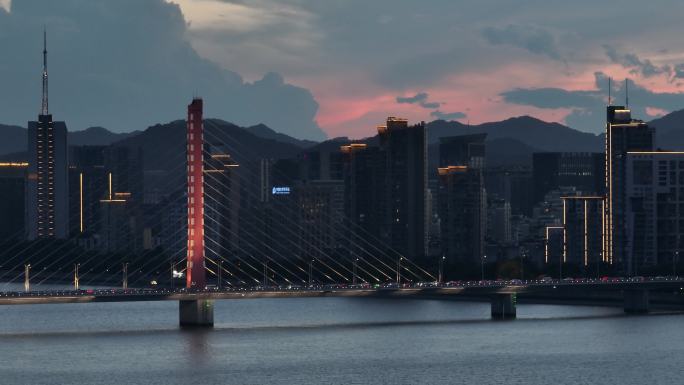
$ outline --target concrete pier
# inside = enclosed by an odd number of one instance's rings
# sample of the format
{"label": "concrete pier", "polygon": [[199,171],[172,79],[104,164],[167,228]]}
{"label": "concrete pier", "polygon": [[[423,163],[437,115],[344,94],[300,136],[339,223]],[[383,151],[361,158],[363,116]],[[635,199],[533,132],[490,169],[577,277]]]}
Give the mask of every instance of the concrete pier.
{"label": "concrete pier", "polygon": [[179,322],[181,327],[213,327],[214,323],[214,301],[205,299],[201,300],[183,300],[179,301]]}
{"label": "concrete pier", "polygon": [[516,294],[496,294],[491,297],[491,315],[492,319],[501,320],[501,319],[505,320],[516,319]]}
{"label": "concrete pier", "polygon": [[649,290],[645,289],[627,289],[623,291],[624,303],[624,312],[630,314],[643,314],[648,313],[650,309],[649,298]]}

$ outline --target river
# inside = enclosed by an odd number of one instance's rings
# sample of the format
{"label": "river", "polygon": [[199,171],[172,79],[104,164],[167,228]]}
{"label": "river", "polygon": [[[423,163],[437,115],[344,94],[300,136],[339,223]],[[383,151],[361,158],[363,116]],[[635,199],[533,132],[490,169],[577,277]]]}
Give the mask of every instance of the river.
{"label": "river", "polygon": [[0,308],[0,384],[204,384],[472,384],[684,384],[684,315],[624,316],[620,309],[589,307],[537,305],[519,305],[517,321],[490,321],[488,304],[432,300],[352,298],[302,298],[217,301],[215,309],[216,326],[213,330],[180,330],[177,326],[179,305],[174,302],[110,303],[8,306]]}

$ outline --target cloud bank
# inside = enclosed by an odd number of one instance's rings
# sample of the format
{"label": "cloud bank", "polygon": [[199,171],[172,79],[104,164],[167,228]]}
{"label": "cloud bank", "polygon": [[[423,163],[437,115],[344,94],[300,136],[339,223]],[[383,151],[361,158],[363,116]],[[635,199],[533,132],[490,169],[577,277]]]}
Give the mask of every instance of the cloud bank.
{"label": "cloud bank", "polygon": [[242,125],[264,123],[284,133],[300,138],[320,140],[327,137],[314,120],[319,106],[309,90],[286,83],[281,75],[271,72],[254,81],[246,81],[239,75],[201,57],[188,40],[188,25],[178,5],[161,0],[86,0],[27,0],[12,2],[10,13],[0,8],[0,44],[4,59],[0,63],[0,94],[3,101],[0,105],[0,117],[4,123],[24,125],[27,120],[35,119],[40,107],[40,80],[43,24],[48,30],[50,89],[50,108],[56,119],[65,120],[71,129],[82,129],[96,124],[118,131],[140,129],[151,124],[185,117],[185,107],[194,94],[205,98],[205,116],[221,118]]}

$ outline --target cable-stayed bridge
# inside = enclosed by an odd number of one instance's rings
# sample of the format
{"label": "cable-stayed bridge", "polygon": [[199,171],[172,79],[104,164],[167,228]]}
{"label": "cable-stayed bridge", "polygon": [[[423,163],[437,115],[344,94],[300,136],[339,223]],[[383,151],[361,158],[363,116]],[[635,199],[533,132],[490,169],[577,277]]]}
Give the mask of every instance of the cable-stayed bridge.
{"label": "cable-stayed bridge", "polygon": [[[493,318],[514,318],[517,295],[574,291],[619,292],[624,296],[625,310],[629,312],[648,312],[650,290],[678,290],[683,283],[678,279],[658,279],[603,281],[491,281],[444,283],[442,271],[429,272],[355,223],[313,206],[307,209],[325,220],[316,222],[317,230],[299,220],[292,207],[277,200],[273,201],[268,216],[254,216],[252,220],[241,224],[242,232],[227,224],[226,217],[232,215],[231,194],[232,182],[243,185],[259,184],[260,176],[249,168],[233,174],[232,179],[225,178],[226,169],[241,165],[228,162],[207,149],[205,142],[219,143],[235,156],[242,155],[239,142],[226,134],[220,136],[203,126],[215,124],[202,119],[202,100],[196,98],[188,108],[185,156],[180,158],[170,149],[160,149],[159,157],[179,159],[173,173],[185,176],[185,193],[170,197],[166,207],[184,207],[184,225],[172,230],[165,248],[174,252],[160,257],[151,253],[113,256],[86,249],[74,251],[72,243],[47,239],[27,245],[19,244],[4,252],[12,257],[4,262],[0,274],[0,282],[24,283],[24,292],[8,291],[0,294],[0,305],[174,300],[180,302],[180,324],[185,325],[213,325],[213,301],[227,299],[280,298],[334,296],[357,297],[399,297],[428,298],[471,297],[491,301]],[[98,218],[96,225],[107,225],[112,232],[121,231],[128,223],[112,220],[117,210],[127,204],[127,192],[117,192],[109,173],[108,193],[101,201],[112,215]],[[52,283],[67,281],[73,283],[73,291],[41,289]],[[240,189],[248,200],[260,201],[258,189]],[[158,187],[163,190],[175,191],[179,189],[175,179],[171,178]],[[122,289],[81,289],[85,287],[118,286]],[[227,245],[226,238],[240,238],[241,242]],[[333,239],[338,240],[335,251],[326,245]],[[329,234],[327,238],[311,236],[312,232]],[[278,223],[276,234],[269,222]],[[222,162],[220,167],[211,167],[214,162]],[[183,281],[183,287],[174,287]]]}

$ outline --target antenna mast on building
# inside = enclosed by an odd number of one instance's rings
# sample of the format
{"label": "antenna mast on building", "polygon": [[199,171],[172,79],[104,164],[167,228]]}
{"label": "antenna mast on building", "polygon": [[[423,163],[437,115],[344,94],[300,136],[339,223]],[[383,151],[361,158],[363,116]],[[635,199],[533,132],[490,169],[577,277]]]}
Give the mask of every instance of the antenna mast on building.
{"label": "antenna mast on building", "polygon": [[41,115],[49,115],[48,102],[48,83],[47,60],[47,47],[46,28],[44,28],[44,38],[43,63],[44,65],[42,79],[42,98]]}
{"label": "antenna mast on building", "polygon": [[625,78],[625,102],[626,108],[629,108],[629,93],[628,84],[628,80],[629,79]]}

